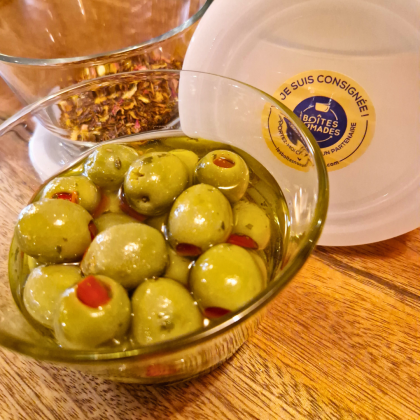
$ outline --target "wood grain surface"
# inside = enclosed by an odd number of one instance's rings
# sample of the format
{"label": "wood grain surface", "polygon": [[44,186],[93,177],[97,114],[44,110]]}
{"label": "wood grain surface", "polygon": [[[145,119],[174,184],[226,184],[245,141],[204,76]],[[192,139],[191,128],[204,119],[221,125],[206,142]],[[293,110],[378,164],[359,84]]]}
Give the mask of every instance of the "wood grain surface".
{"label": "wood grain surface", "polygon": [[[420,419],[420,229],[378,244],[348,248],[318,247],[299,274],[275,301],[260,329],[229,361],[211,373],[190,382],[168,387],[157,387],[120,384],[101,380],[64,368],[31,360],[5,350],[0,350],[0,419],[41,419],[60,420],[83,419],[262,419]],[[3,144],[0,151],[4,160],[13,155],[17,158],[18,151]],[[0,112],[4,109],[4,102],[0,101]],[[9,100],[8,105],[19,106]]]}

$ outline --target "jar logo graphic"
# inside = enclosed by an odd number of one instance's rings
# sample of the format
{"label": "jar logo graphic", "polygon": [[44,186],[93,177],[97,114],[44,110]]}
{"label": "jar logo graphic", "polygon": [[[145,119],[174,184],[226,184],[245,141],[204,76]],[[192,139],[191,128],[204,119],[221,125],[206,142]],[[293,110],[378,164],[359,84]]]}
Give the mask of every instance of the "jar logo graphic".
{"label": "jar logo graphic", "polygon": [[[312,70],[297,75],[289,79],[281,85],[273,95],[280,102],[293,111],[312,134],[321,150],[328,170],[332,171],[344,168],[359,158],[367,149],[373,137],[376,119],[375,110],[371,99],[361,86],[354,80],[340,73],[326,70]],[[286,165],[301,171],[308,171],[311,166],[311,159],[308,146],[296,128],[295,124],[290,121],[283,112],[272,105],[266,104],[262,116],[262,124],[263,136],[267,145],[276,157]]]}
{"label": "jar logo graphic", "polygon": [[334,99],[323,96],[316,96],[305,99],[294,108],[294,112],[301,119],[311,132],[315,138],[319,146],[322,148],[330,147],[340,141],[347,129],[347,116],[342,106]]}

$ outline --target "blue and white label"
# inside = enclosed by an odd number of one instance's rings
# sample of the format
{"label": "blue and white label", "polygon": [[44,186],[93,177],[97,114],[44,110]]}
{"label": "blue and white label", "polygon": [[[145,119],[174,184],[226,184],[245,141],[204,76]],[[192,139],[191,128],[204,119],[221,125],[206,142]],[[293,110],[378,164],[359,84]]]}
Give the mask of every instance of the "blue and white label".
{"label": "blue and white label", "polygon": [[347,129],[347,116],[342,106],[334,99],[323,96],[314,96],[305,99],[295,107],[294,112],[305,124],[309,129],[317,141],[318,145],[322,148],[330,147],[340,141]]}

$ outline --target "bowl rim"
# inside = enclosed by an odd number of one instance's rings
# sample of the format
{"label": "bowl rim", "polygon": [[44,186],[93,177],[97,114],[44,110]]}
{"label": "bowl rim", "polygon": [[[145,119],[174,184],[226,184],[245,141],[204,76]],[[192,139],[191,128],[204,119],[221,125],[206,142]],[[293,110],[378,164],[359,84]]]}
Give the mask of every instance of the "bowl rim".
{"label": "bowl rim", "polygon": [[179,34],[194,24],[203,16],[214,0],[205,0],[205,3],[201,6],[199,10],[180,25],[156,37],[147,40],[138,44],[111,51],[107,51],[89,55],[61,58],[41,59],[7,55],[0,53],[0,61],[14,65],[36,66],[45,67],[51,67],[63,65],[79,65],[88,63],[93,64],[105,63],[120,58],[128,53],[133,53],[146,47],[160,43]]}
{"label": "bowl rim", "polygon": [[[40,360],[44,360],[69,364],[97,361],[110,362],[136,357],[145,359],[154,356],[175,352],[197,345],[221,335],[227,332],[255,314],[272,300],[283,289],[302,267],[313,250],[320,236],[326,219],[329,197],[329,185],[327,169],[320,149],[315,139],[302,121],[292,111],[270,95],[248,84],[229,78],[209,73],[186,70],[143,70],[106,76],[84,81],[48,96],[27,106],[0,125],[0,136],[8,132],[15,126],[21,123],[38,109],[55,102],[57,98],[74,91],[87,86],[141,74],[154,74],[158,75],[176,73],[181,75],[185,73],[208,76],[225,79],[257,92],[266,101],[279,108],[296,124],[308,141],[308,148],[313,157],[318,180],[317,199],[313,217],[309,226],[303,235],[301,244],[295,256],[289,260],[279,273],[262,292],[240,309],[222,317],[219,323],[181,337],[151,345],[123,351],[112,351],[108,349],[93,351],[40,347],[36,346],[31,342],[16,337],[3,331],[0,335],[0,345],[6,348]],[[88,150],[91,151],[107,142],[103,142]],[[120,142],[121,138],[112,141]]]}

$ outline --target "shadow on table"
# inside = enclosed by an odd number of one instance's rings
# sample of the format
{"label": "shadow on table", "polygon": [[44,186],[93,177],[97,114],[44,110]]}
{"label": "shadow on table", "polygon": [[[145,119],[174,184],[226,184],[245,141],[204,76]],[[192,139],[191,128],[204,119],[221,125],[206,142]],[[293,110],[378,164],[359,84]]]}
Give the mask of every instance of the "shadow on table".
{"label": "shadow on table", "polygon": [[358,257],[362,258],[364,257],[384,259],[399,257],[405,253],[411,242],[413,233],[410,232],[388,240],[370,244],[348,247],[317,246],[313,256],[330,254],[336,257]]}

